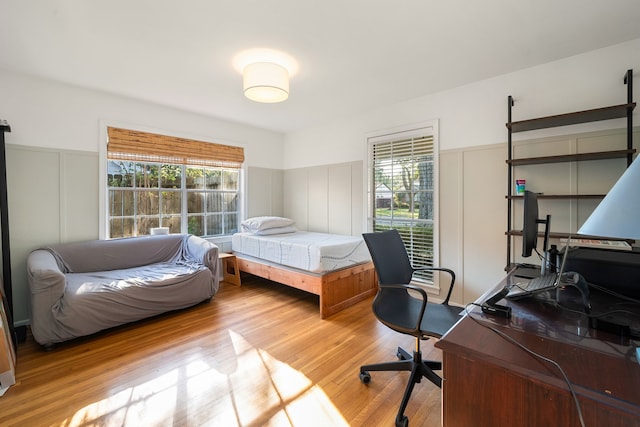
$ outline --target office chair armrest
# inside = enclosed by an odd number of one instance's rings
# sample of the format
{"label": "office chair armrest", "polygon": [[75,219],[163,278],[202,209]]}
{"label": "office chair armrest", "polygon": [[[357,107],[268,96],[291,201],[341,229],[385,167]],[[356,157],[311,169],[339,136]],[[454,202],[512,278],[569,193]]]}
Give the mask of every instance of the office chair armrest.
{"label": "office chair armrest", "polygon": [[421,305],[419,314],[414,327],[412,331],[416,332],[420,330],[421,323],[426,311],[426,308],[428,300],[428,295],[426,291],[421,287],[416,285],[406,284],[379,284],[379,288],[390,288],[401,289],[406,291],[410,290],[420,294]]}
{"label": "office chair armrest", "polygon": [[441,267],[422,267],[418,268],[414,268],[414,271],[441,271],[449,274],[451,278],[448,291],[447,292],[446,297],[442,303],[443,304],[448,305],[449,301],[455,282],[456,277],[454,272],[450,269]]}
{"label": "office chair armrest", "polygon": [[385,288],[386,288],[409,289],[417,292],[420,293],[423,300],[427,300],[428,296],[425,290],[421,287],[416,285],[408,284],[379,284],[380,287]]}

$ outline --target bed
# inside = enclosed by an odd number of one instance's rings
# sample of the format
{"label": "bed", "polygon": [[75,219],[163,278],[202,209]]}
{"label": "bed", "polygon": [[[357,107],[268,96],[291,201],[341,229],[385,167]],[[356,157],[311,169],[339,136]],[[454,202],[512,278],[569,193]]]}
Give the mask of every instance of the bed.
{"label": "bed", "polygon": [[363,239],[359,237],[302,231],[296,230],[291,219],[277,217],[257,217],[242,222],[242,232],[234,234],[232,238],[232,250],[238,261],[238,267],[240,271],[306,291],[319,296],[320,300],[320,316],[324,319],[377,293],[377,284],[374,267]]}

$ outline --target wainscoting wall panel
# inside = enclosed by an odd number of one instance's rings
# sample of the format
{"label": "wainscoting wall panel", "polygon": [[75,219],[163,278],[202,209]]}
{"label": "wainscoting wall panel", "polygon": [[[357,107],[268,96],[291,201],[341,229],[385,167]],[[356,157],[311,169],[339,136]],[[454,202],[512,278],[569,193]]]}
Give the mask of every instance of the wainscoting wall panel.
{"label": "wainscoting wall panel", "polygon": [[358,235],[364,231],[363,218],[363,161],[353,162],[286,170],[284,180],[284,207],[285,215],[295,219],[298,228],[311,231],[350,235]]}
{"label": "wainscoting wall panel", "polygon": [[14,309],[14,323],[18,326],[28,324],[30,316],[29,291],[26,275],[26,258],[32,250],[45,245],[68,241],[98,238],[98,154],[78,151],[60,150],[12,145],[7,145],[7,172],[12,270]]}

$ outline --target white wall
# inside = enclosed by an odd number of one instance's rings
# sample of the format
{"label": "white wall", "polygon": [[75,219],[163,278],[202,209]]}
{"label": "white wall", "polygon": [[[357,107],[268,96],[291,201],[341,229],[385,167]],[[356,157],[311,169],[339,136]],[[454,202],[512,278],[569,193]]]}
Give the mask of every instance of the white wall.
{"label": "white wall", "polygon": [[245,213],[247,218],[258,216],[272,215],[279,216],[283,215],[284,196],[283,195],[283,173],[282,169],[271,169],[255,167],[249,167],[245,175],[245,189],[250,196],[246,201]]}
{"label": "white wall", "polygon": [[[503,274],[506,257],[506,184],[507,96],[512,95],[515,100],[512,120],[518,120],[627,103],[627,89],[622,80],[627,69],[634,69],[636,82],[640,79],[640,39],[474,83],[443,92],[384,107],[321,126],[286,135],[284,166],[286,170],[334,164],[338,152],[340,162],[363,161],[366,169],[365,135],[377,131],[435,119],[439,120],[440,174],[441,264],[455,269],[460,279],[453,300],[459,304],[472,301],[497,282]],[[516,134],[514,140],[518,140],[625,127],[625,120],[617,120]],[[636,108],[633,119],[637,127],[640,123],[640,108]],[[639,90],[635,83],[633,99],[637,102]]]}
{"label": "white wall", "polygon": [[153,129],[172,135],[221,141],[227,144],[245,147],[246,165],[273,168],[283,168],[281,155],[283,140],[282,134],[158,105],[64,84],[0,70],[0,117],[8,121],[13,131],[7,136],[7,143],[57,149],[99,152],[100,134],[99,124],[101,120]]}
{"label": "white wall", "polygon": [[[328,124],[286,135],[284,169],[335,163],[336,153],[340,153],[340,160],[344,162],[362,160],[364,135],[379,130],[435,119],[439,119],[440,151],[452,149],[493,144],[506,141],[507,97],[511,94],[515,99],[514,120],[518,120],[605,106],[626,103],[626,86],[621,82],[627,69],[634,69],[636,82],[634,100],[638,100],[640,73],[640,38],[632,41],[467,85],[443,92],[384,107]],[[594,124],[579,129],[587,131],[608,128],[608,124]],[[636,108],[633,119],[638,123],[640,108]],[[562,132],[571,133],[576,130],[566,129]]]}

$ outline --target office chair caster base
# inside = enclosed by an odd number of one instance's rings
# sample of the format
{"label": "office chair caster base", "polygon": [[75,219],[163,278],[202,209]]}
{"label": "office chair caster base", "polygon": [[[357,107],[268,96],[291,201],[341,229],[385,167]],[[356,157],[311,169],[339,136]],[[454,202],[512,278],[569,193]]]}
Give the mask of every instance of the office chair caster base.
{"label": "office chair caster base", "polygon": [[395,424],[396,427],[408,427],[409,423],[409,421],[407,416],[402,416],[402,418],[398,419],[396,419]]}
{"label": "office chair caster base", "polygon": [[410,355],[407,351],[400,347],[399,348],[398,346],[396,355],[399,360],[411,360],[412,358],[411,353]]}
{"label": "office chair caster base", "polygon": [[364,384],[369,384],[371,380],[371,376],[369,372],[365,371],[366,372],[361,372],[359,376],[360,377],[360,381]]}

